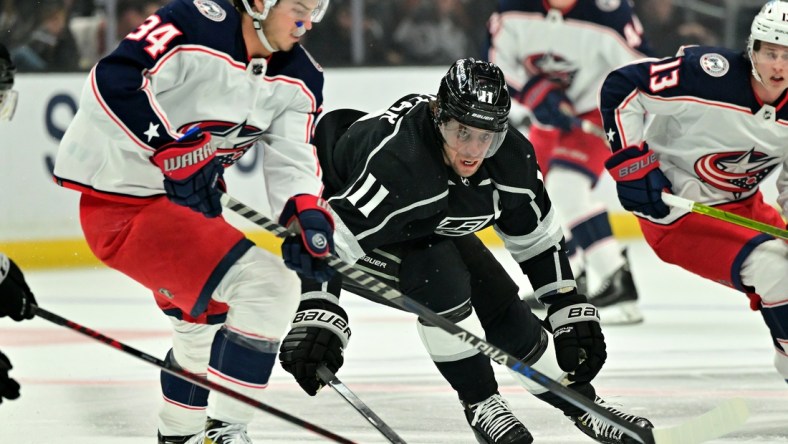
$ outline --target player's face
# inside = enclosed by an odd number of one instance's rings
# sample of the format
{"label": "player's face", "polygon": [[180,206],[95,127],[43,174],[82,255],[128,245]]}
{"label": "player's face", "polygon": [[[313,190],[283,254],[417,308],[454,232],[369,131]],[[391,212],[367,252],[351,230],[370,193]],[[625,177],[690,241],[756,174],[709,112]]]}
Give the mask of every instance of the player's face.
{"label": "player's face", "polygon": [[455,120],[450,120],[444,124],[440,125],[440,130],[444,140],[444,156],[447,163],[460,177],[468,177],[472,175],[478,170],[496,138],[496,133],[490,131],[467,126]]}
{"label": "player's face", "polygon": [[268,16],[265,21],[264,28],[266,36],[273,47],[278,50],[289,51],[299,39],[297,22],[301,22],[307,31],[312,29],[312,14],[318,5],[318,0],[280,0],[270,11]]}
{"label": "player's face", "polygon": [[758,51],[754,52],[755,66],[762,80],[765,87],[770,91],[780,93],[786,88],[788,88],[788,47],[769,43],[762,42]]}

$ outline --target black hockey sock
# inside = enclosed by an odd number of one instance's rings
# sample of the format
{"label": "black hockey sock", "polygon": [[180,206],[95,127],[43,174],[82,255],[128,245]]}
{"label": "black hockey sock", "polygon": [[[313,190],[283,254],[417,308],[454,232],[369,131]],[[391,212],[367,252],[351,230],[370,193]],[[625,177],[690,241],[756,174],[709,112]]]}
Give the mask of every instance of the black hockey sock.
{"label": "black hockey sock", "polygon": [[458,394],[460,399],[466,403],[473,404],[480,402],[488,398],[497,392],[498,388],[490,361],[485,355],[479,353],[474,356],[457,361],[449,362],[434,362],[441,373]]}

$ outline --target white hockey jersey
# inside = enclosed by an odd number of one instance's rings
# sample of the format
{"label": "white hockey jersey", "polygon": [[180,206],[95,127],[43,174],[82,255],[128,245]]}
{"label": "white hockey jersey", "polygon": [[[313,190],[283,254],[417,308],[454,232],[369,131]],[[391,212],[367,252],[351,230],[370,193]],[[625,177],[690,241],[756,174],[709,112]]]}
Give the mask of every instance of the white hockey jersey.
{"label": "white hockey jersey", "polygon": [[249,59],[241,32],[240,15],[228,0],[176,0],[161,9],[125,38],[114,52],[103,59],[92,69],[83,91],[79,109],[62,140],[57,155],[54,173],[56,182],[63,186],[98,195],[103,198],[134,202],[164,194],[162,172],[149,159],[156,149],[175,140],[190,127],[197,125],[212,134],[218,157],[227,168],[256,144],[263,152],[263,165],[270,206],[277,215],[289,196],[298,193],[320,194],[321,186],[319,165],[311,141],[314,124],[322,105],[323,72],[305,50],[297,45],[290,52],[277,52],[266,59]]}
{"label": "white hockey jersey", "polygon": [[[623,67],[611,73],[603,83],[600,98],[600,107],[609,142],[613,151],[646,142],[659,157],[661,169],[672,184],[673,193],[701,203],[712,205],[745,199],[757,192],[760,183],[775,170],[782,166],[777,183],[779,193],[778,200],[784,216],[788,215],[788,95],[785,91],[775,104],[764,104],[756,95],[750,83],[751,65],[745,54],[722,48],[702,47],[684,47],[678,57],[644,61]],[[668,225],[687,212],[673,208],[669,217],[651,221]],[[646,115],[654,120],[646,127]]]}
{"label": "white hockey jersey", "polygon": [[564,11],[550,9],[545,0],[500,0],[498,12],[489,20],[490,45],[488,60],[501,68],[514,98],[519,97],[529,79],[536,76],[544,76],[554,79],[560,79],[566,89],[565,93],[574,105],[577,114],[582,114],[596,109],[598,92],[603,78],[613,69],[641,58],[650,51],[642,36],[642,26],[632,10],[627,0],[579,0],[571,7]]}

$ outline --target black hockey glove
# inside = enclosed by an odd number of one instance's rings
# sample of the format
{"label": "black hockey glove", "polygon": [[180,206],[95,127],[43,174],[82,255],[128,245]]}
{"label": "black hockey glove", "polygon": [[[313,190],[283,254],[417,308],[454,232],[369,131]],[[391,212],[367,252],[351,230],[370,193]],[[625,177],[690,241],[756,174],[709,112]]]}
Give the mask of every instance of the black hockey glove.
{"label": "black hockey glove", "polygon": [[0,404],[4,398],[11,400],[17,399],[20,395],[20,385],[13,379],[8,376],[8,372],[13,368],[8,358],[0,351]]}
{"label": "black hockey glove", "polygon": [[667,205],[663,202],[661,194],[664,189],[670,190],[672,184],[663,173],[659,167],[659,162],[654,152],[644,142],[643,147],[633,146],[620,150],[611,155],[605,163],[606,167],[615,181],[619,200],[626,210],[636,212],[659,219],[668,215],[670,211]]}
{"label": "black hockey glove", "polygon": [[314,397],[324,384],[319,379],[316,374],[318,367],[324,364],[335,374],[344,363],[343,351],[349,340],[351,333],[345,311],[338,305],[325,300],[315,299],[308,299],[301,302],[292,324],[291,329],[281,343],[279,359],[283,368],[294,376],[296,380],[305,392]]}
{"label": "black hockey glove", "polygon": [[333,239],[334,225],[333,219],[326,208],[328,204],[320,197],[307,194],[298,194],[288,200],[279,218],[279,223],[300,235],[285,238],[282,245],[282,255],[286,266],[301,275],[318,282],[325,282],[331,279],[335,272],[324,259],[328,254],[334,252],[334,243]]}
{"label": "black hockey glove", "polygon": [[598,309],[587,302],[587,298],[582,295],[577,294],[567,296],[563,301],[548,306],[547,328],[553,333],[557,361],[561,369],[569,373],[568,379],[573,382],[590,382],[600,371],[607,357],[605,339],[600,327]]}
{"label": "black hockey glove", "polygon": [[555,127],[565,132],[569,132],[580,122],[574,115],[574,107],[562,88],[558,83],[543,76],[535,76],[528,81],[517,98],[522,104],[532,112],[534,118],[541,124]]}
{"label": "black hockey glove", "polygon": [[37,304],[33,294],[28,286],[20,269],[13,261],[4,254],[0,252],[0,317],[9,316],[16,321],[21,321],[25,319],[32,319],[34,316],[33,306]]}
{"label": "black hockey glove", "polygon": [[211,134],[197,129],[190,129],[180,140],[164,145],[152,155],[151,161],[161,169],[164,175],[164,186],[166,194],[169,200],[178,205],[185,206],[210,218],[219,216],[222,211],[220,199],[223,186],[222,178],[224,167],[216,157],[216,148],[211,146]]}

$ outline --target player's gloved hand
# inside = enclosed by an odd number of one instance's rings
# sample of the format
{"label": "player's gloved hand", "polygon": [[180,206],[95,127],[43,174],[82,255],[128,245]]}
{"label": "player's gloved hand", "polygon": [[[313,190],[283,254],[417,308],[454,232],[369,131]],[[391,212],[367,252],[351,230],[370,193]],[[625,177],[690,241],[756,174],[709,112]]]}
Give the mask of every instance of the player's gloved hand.
{"label": "player's gloved hand", "polygon": [[2,399],[5,398],[10,400],[17,399],[20,395],[20,385],[13,379],[8,376],[8,372],[13,368],[8,358],[0,351],[0,403],[2,403]]}
{"label": "player's gloved hand", "polygon": [[307,394],[314,396],[323,387],[324,383],[320,381],[316,373],[319,366],[324,365],[335,374],[344,363],[343,351],[349,341],[351,334],[346,313],[340,306],[330,301],[319,299],[308,299],[301,302],[292,324],[291,329],[281,343],[279,358],[282,366],[285,370],[293,375],[298,383]]}
{"label": "player's gloved hand", "polygon": [[196,127],[191,129],[182,137],[176,141],[166,144],[156,151],[151,158],[152,162],[160,168],[164,174],[164,186],[168,199],[176,204],[188,207],[195,211],[200,212],[206,217],[210,218],[220,216],[222,209],[220,200],[224,167],[216,157],[216,148],[211,146],[211,134]]}
{"label": "player's gloved hand", "polygon": [[333,239],[334,225],[333,219],[327,209],[327,203],[320,197],[307,194],[300,194],[292,197],[287,201],[279,219],[280,224],[299,234],[298,236],[290,236],[285,239],[282,245],[282,253],[286,266],[304,276],[320,282],[325,282],[331,279],[335,272],[324,259],[330,253],[334,253],[334,243]]}
{"label": "player's gloved hand", "polygon": [[600,371],[607,357],[605,339],[600,327],[598,309],[588,302],[585,296],[577,294],[567,296],[562,301],[549,305],[548,310],[547,322],[554,337],[554,342],[557,361],[561,369],[569,373],[568,380],[575,382],[590,382]]}
{"label": "player's gloved hand", "polygon": [[526,108],[530,109],[534,117],[540,124],[555,127],[565,132],[571,131],[578,123],[578,119],[574,117],[574,107],[561,86],[545,77],[535,76],[528,81],[517,98]]}
{"label": "player's gloved hand", "polygon": [[27,284],[21,270],[13,261],[4,254],[0,252],[0,317],[9,316],[16,321],[21,321],[25,319],[31,319],[35,316],[33,306],[37,304],[33,294]]}
{"label": "player's gloved hand", "polygon": [[655,153],[644,142],[643,147],[633,146],[620,150],[611,155],[604,164],[616,182],[618,197],[622,205],[626,210],[639,213],[659,219],[668,215],[670,211],[668,207],[661,198],[662,191],[666,189],[670,191],[672,184],[659,168],[659,162]]}

